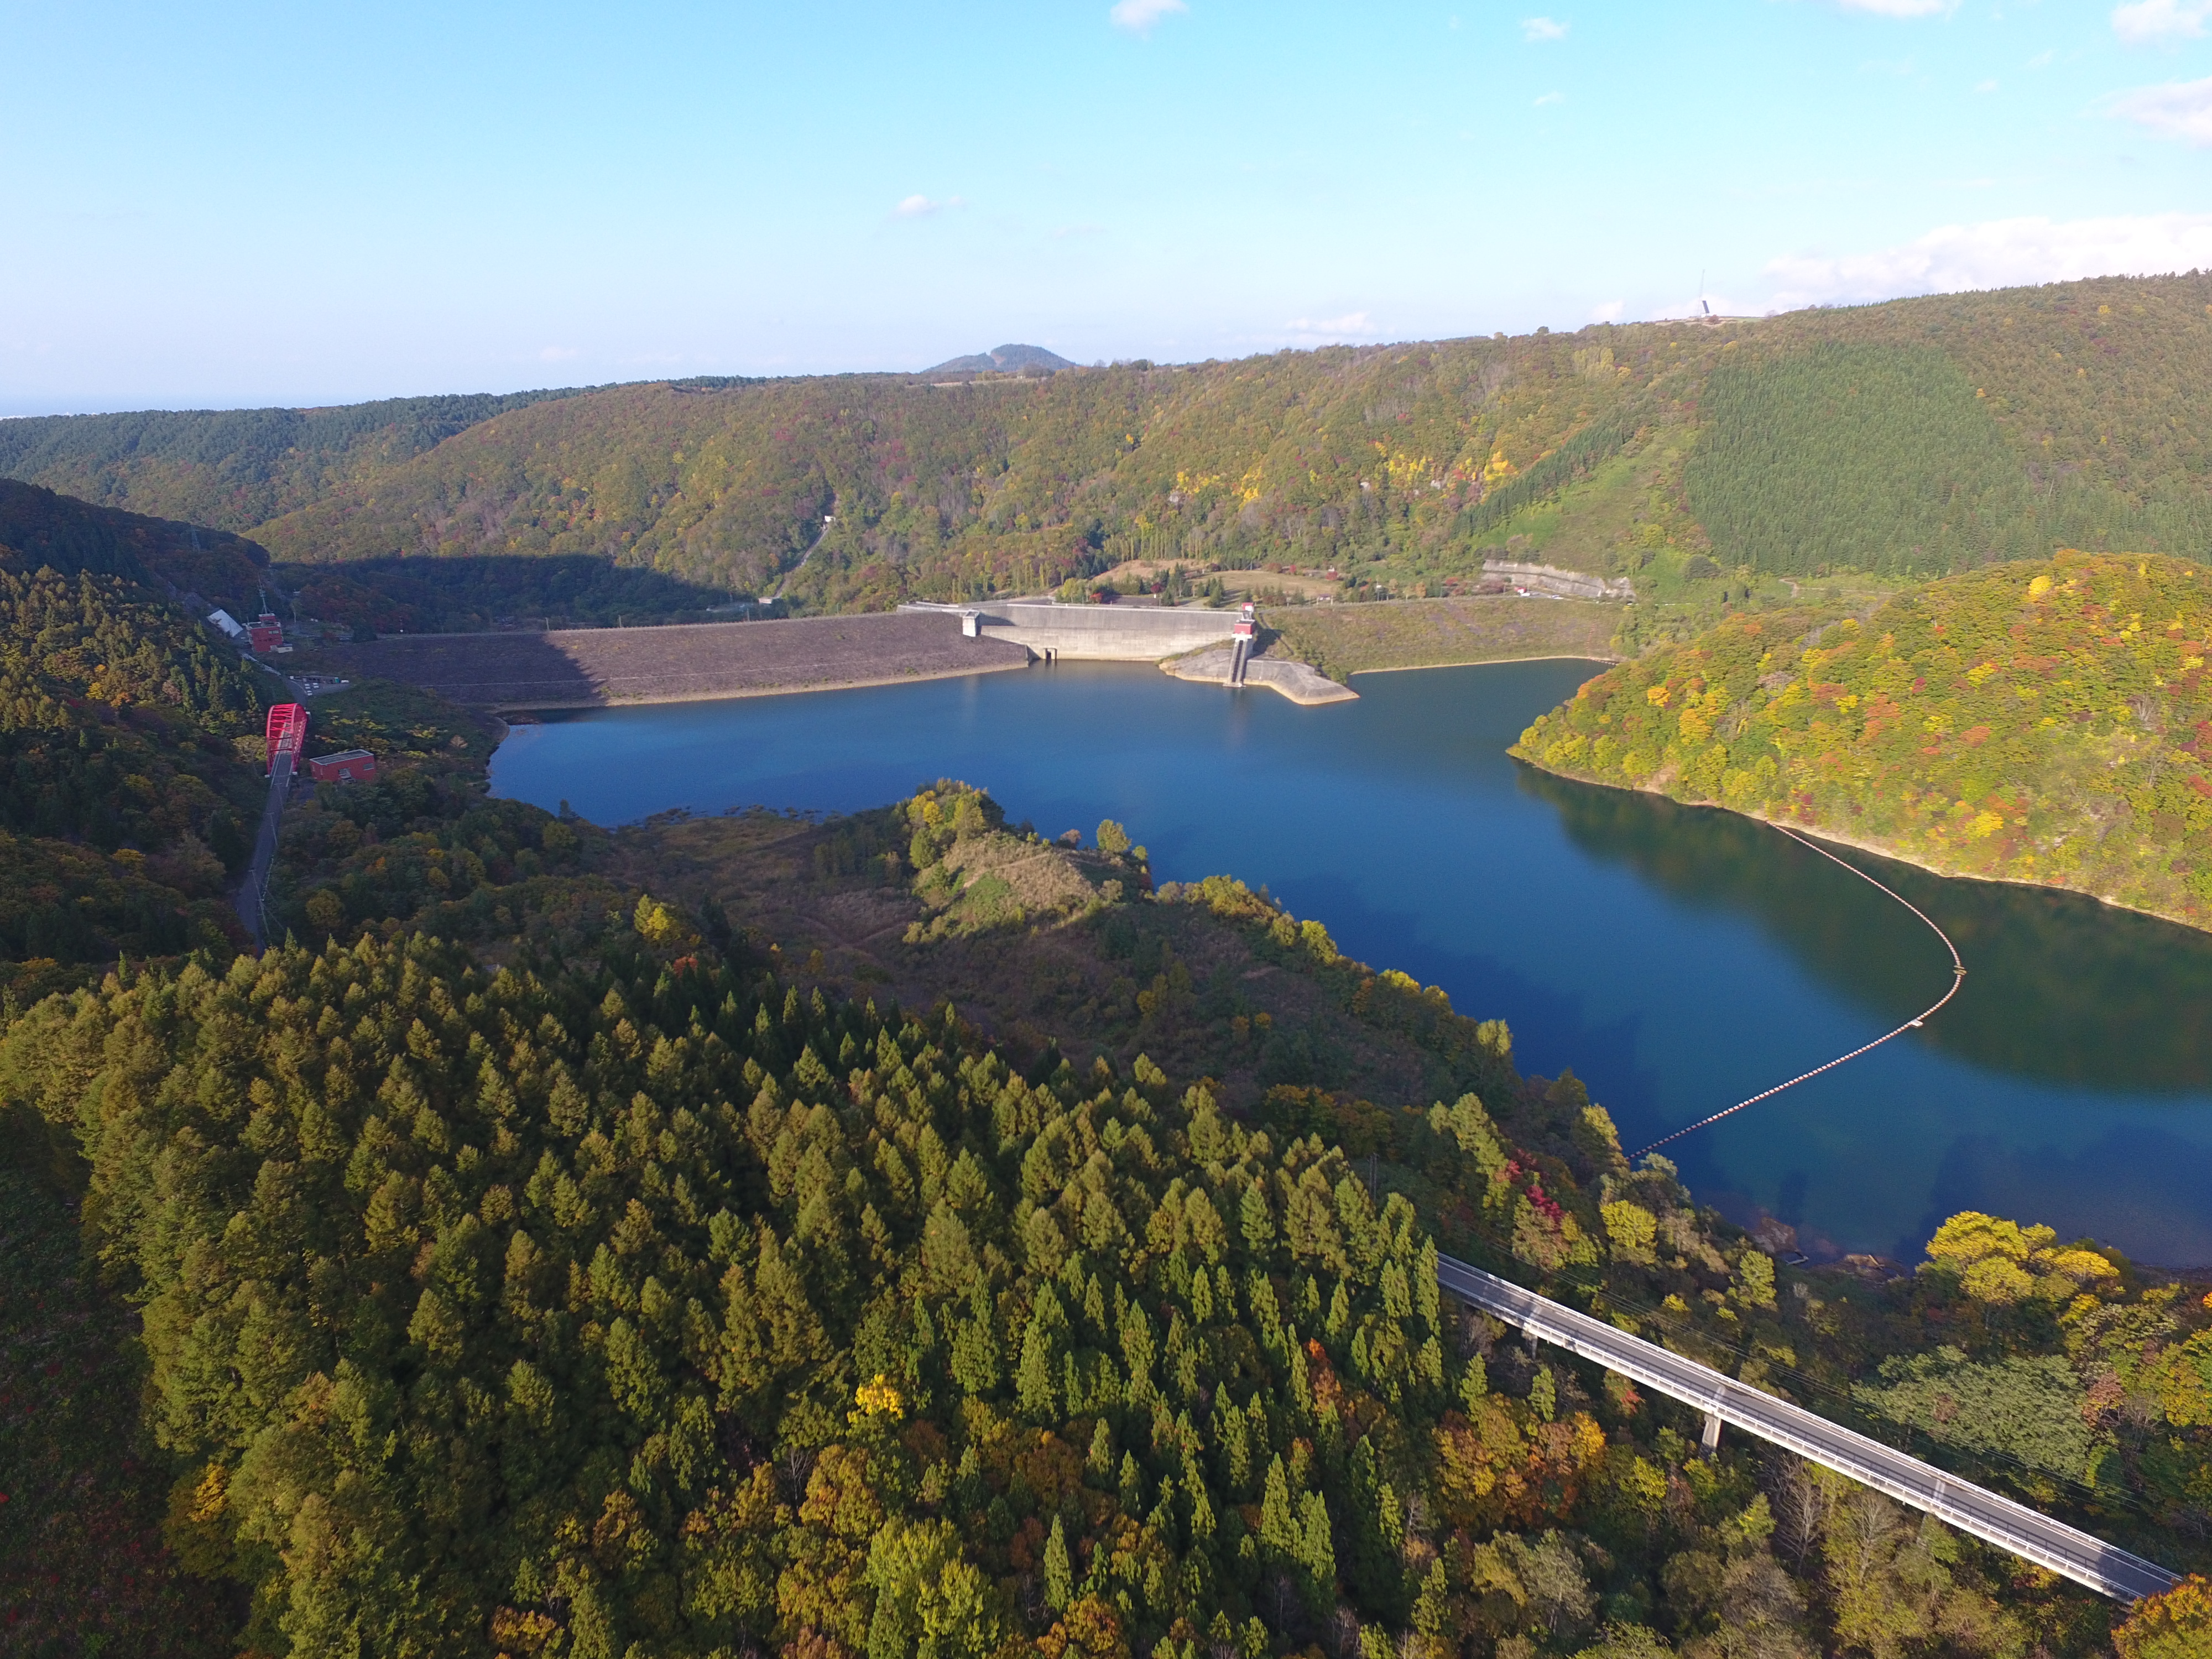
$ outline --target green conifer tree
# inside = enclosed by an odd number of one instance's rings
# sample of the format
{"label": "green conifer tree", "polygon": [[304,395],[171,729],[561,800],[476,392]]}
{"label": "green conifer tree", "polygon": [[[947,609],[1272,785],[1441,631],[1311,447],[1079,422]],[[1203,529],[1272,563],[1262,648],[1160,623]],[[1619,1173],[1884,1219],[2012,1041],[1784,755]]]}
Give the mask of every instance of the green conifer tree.
{"label": "green conifer tree", "polygon": [[1324,1331],[1328,1341],[1333,1346],[1341,1342],[1350,1327],[1352,1320],[1351,1303],[1345,1280],[1339,1279],[1329,1302]]}
{"label": "green conifer tree", "polygon": [[1336,1567],[1330,1519],[1325,1498],[1319,1492],[1308,1491],[1299,1499],[1298,1537],[1294,1557],[1306,1605],[1316,1618],[1325,1615],[1334,1605]]}
{"label": "green conifer tree", "polygon": [[1272,1566],[1288,1567],[1296,1564],[1304,1540],[1291,1502],[1288,1474],[1280,1455],[1273,1458],[1265,1476],[1259,1534],[1261,1553]]}
{"label": "green conifer tree", "polygon": [[1145,1484],[1143,1474],[1132,1451],[1125,1451],[1121,1461],[1118,1479],[1118,1498],[1122,1513],[1133,1518],[1144,1514]]}
{"label": "green conifer tree", "polygon": [[1112,1477],[1115,1469],[1112,1431],[1107,1419],[1103,1416],[1096,1422],[1085,1464],[1089,1474],[1102,1484]]}
{"label": "green conifer tree", "polygon": [[1557,1407],[1556,1383],[1549,1366],[1539,1366],[1531,1385],[1528,1397],[1531,1404],[1542,1421],[1548,1423],[1553,1420]]}
{"label": "green conifer tree", "polygon": [[1480,1353],[1470,1357],[1463,1369],[1459,1386],[1459,1397],[1462,1408],[1471,1416],[1480,1409],[1479,1403],[1488,1392],[1486,1360]]}
{"label": "green conifer tree", "polygon": [[1059,1419],[1059,1395],[1056,1384],[1053,1338],[1043,1320],[1033,1317],[1025,1331],[1015,1381],[1018,1403],[1022,1412],[1036,1423],[1045,1424]]}
{"label": "green conifer tree", "polygon": [[1352,1507],[1347,1577],[1355,1601],[1367,1613],[1393,1624],[1402,1623],[1406,1614],[1405,1515],[1395,1492],[1384,1474],[1372,1439],[1363,1437],[1350,1457],[1349,1482]]}
{"label": "green conifer tree", "polygon": [[1272,1256],[1275,1237],[1274,1224],[1261,1181],[1255,1179],[1247,1183],[1239,1206],[1239,1226],[1249,1254],[1263,1262]]}
{"label": "green conifer tree", "polygon": [[1045,1597],[1048,1603],[1055,1612],[1064,1611],[1073,1598],[1073,1579],[1062,1520],[1055,1514],[1046,1545],[1043,1565]]}

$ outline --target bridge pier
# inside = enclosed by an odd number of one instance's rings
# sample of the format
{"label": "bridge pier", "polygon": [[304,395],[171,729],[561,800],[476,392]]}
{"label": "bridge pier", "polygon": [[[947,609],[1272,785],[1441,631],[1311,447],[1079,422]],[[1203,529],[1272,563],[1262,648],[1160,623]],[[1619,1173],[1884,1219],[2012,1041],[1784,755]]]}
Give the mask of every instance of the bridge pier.
{"label": "bridge pier", "polygon": [[1701,1452],[1709,1458],[1717,1452],[1723,1424],[1722,1419],[1717,1411],[1709,1411],[1705,1413],[1700,1444]]}

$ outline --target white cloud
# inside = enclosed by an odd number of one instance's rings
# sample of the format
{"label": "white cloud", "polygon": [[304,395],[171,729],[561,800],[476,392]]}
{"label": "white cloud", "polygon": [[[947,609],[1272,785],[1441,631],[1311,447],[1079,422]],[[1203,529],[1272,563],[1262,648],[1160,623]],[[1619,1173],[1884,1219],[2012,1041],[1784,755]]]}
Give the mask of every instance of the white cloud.
{"label": "white cloud", "polygon": [[1907,18],[1937,15],[1951,10],[1956,0],[1838,0],[1844,9],[1860,11],[1884,16]]}
{"label": "white cloud", "polygon": [[2027,61],[2026,67],[2033,70],[2048,67],[2055,59],[2055,51],[2046,50]]}
{"label": "white cloud", "polygon": [[548,345],[542,348],[537,355],[539,360],[549,362],[562,361],[576,358],[581,355],[580,349],[567,346]]}
{"label": "white cloud", "polygon": [[1625,313],[1625,301],[1617,299],[1604,302],[1594,307],[1590,313],[1590,321],[1604,323],[1618,322]]}
{"label": "white cloud", "polygon": [[1996,92],[1999,88],[1999,82],[1994,78],[1984,80],[1976,84],[1974,91],[1978,94],[1990,94]]}
{"label": "white cloud", "polygon": [[1113,25],[1142,35],[1147,34],[1156,24],[1170,15],[1188,14],[1187,0],[1117,0],[1109,11],[1109,19]]}
{"label": "white cloud", "polygon": [[964,198],[956,196],[939,200],[921,193],[916,193],[902,199],[893,209],[893,216],[909,218],[928,216],[950,209],[956,209],[965,205]]}
{"label": "white cloud", "polygon": [[1531,42],[1555,41],[1564,39],[1569,32],[1571,25],[1543,15],[1523,19],[1521,25],[1525,40]]}
{"label": "white cloud", "polygon": [[2208,17],[2212,17],[2212,0],[2136,0],[2116,6],[2110,19],[2114,32],[2124,43],[2133,45],[2154,44],[2173,39],[2200,38],[2205,34]]}
{"label": "white cloud", "polygon": [[2180,139],[2199,147],[2212,146],[2212,76],[2203,80],[2143,88],[2120,94],[2109,106],[2111,114],[2140,124],[2162,137]]}
{"label": "white cloud", "polygon": [[1765,269],[1778,283],[1771,303],[1780,310],[1821,303],[1871,301],[1913,294],[1960,291],[2075,280],[2097,276],[2156,274],[2212,266],[2212,214],[2172,214],[2061,221],[2028,217],[1942,227],[1908,244],[1837,259],[1795,255],[1775,259]]}
{"label": "white cloud", "polygon": [[1564,103],[1565,100],[1564,93],[1553,91],[1540,96],[1533,100],[1534,106],[1539,107]]}
{"label": "white cloud", "polygon": [[1350,313],[1334,319],[1294,319],[1285,325],[1293,335],[1311,338],[1340,338],[1348,336],[1372,337],[1381,331],[1364,311]]}

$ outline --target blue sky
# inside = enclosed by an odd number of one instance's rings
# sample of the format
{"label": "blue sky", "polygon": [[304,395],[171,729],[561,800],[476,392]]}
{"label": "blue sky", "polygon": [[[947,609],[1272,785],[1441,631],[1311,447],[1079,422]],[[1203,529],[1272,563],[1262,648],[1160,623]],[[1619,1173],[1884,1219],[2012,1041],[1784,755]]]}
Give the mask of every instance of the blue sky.
{"label": "blue sky", "polygon": [[1704,291],[1738,313],[2120,270],[2212,267],[2212,0],[2081,6],[2010,0],[1713,0],[1713,3],[1322,4],[1286,0],[1060,0],[957,5],[219,3],[0,3],[9,80],[0,134],[0,412],[294,403],[691,374],[911,368],[1008,340],[1043,343],[1074,359],[1225,357],[1330,340],[1424,338],[1681,313]]}

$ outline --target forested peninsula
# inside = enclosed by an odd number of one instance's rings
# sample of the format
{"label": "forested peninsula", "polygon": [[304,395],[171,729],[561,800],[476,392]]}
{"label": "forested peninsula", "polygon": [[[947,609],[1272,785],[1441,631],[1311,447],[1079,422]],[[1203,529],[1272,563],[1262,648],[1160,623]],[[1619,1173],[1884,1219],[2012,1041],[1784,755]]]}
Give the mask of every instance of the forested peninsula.
{"label": "forested peninsula", "polygon": [[2212,923],[2212,710],[2204,671],[2212,642],[2212,569],[2175,558],[2062,552],[2051,559],[1988,566],[1909,590],[1863,617],[1791,610],[1729,619],[1686,644],[1662,647],[1601,674],[1524,732],[1512,753],[1549,771],[1762,816],[1860,843],[1949,873],[2069,888],[2202,927]]}
{"label": "forested peninsula", "polygon": [[155,909],[115,908],[62,866],[21,897],[0,1018],[0,1618],[19,1653],[538,1655],[555,1659],[1294,1656],[1622,1659],[1860,1653],[2176,1659],[2212,1628],[2204,1580],[2126,1611],[1739,1437],[1703,1454],[1693,1414],[1558,1353],[1535,1353],[1438,1294],[1437,1253],[1466,1256],[2188,1570],[2212,1567],[2212,1312],[2197,1287],[2049,1229],[1971,1213],[1944,1223],[1916,1269],[1790,1264],[1696,1202],[1662,1159],[1633,1169],[1579,1081],[1522,1074],[1503,1024],[1463,1017],[1436,988],[1345,957],[1326,929],[1228,876],[1164,884],[1127,826],[1051,843],[955,781],[853,817],[668,817],[617,833],[486,793],[489,722],[418,690],[372,684],[317,702],[321,729],[387,759],[378,782],[319,793],[288,814],[270,904],[290,936],[263,954],[194,925],[191,892],[221,890],[220,814],[258,788],[260,694],[146,567],[100,571],[60,546],[37,567],[10,556],[6,806],[44,856],[140,876]]}

